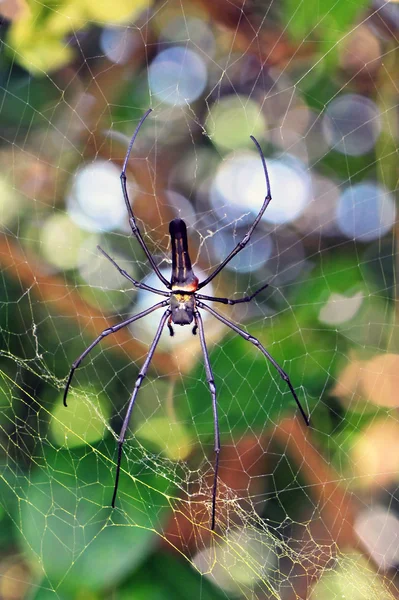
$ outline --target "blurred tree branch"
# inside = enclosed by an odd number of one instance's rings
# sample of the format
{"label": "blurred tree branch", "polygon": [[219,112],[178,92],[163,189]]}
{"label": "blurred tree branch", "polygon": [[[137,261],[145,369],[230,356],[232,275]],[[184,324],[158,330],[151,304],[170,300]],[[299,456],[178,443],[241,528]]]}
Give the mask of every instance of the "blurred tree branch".
{"label": "blurred tree branch", "polygon": [[284,33],[273,20],[260,19],[254,1],[244,3],[239,0],[194,0],[208,13],[210,21],[214,21],[232,34],[231,49],[246,54],[252,54],[258,58],[261,63],[265,63],[269,66],[285,66],[295,57],[297,61],[313,55],[314,49],[313,45],[292,43]]}
{"label": "blurred tree branch", "polygon": [[[70,285],[60,276],[46,273],[44,268],[37,259],[27,255],[22,249],[7,236],[3,235],[0,238],[0,264],[7,275],[20,282],[23,290],[31,289],[33,294],[51,310],[53,309],[63,316],[67,316],[73,320],[77,328],[89,337],[96,337],[103,330],[117,323],[89,305],[82,299],[74,286]],[[102,343],[118,351],[124,350],[131,360],[140,362],[146,355],[148,351],[147,347],[133,338],[127,329],[123,329],[103,339]],[[161,373],[170,375],[178,370],[171,354],[158,351],[152,361],[152,367]]]}

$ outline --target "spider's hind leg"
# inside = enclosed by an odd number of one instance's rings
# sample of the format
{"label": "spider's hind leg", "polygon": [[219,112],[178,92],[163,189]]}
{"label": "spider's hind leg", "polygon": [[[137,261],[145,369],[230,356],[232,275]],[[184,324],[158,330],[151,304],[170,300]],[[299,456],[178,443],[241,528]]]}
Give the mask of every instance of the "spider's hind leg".
{"label": "spider's hind leg", "polygon": [[214,473],[212,497],[211,522],[211,530],[215,530],[216,510],[217,487],[218,481],[219,457],[221,448],[218,415],[217,407],[216,388],[212,369],[206,344],[204,328],[201,315],[197,309],[195,312],[195,319],[196,325],[199,329],[199,337],[204,359],[206,376],[212,399],[212,405],[214,421],[214,436],[215,441],[214,445],[215,457]]}
{"label": "spider's hind leg", "polygon": [[118,440],[118,452],[116,473],[113,496],[111,503],[112,507],[115,508],[115,504],[119,482],[122,458],[122,450],[134,404],[139,390],[143,381],[147,374],[148,369],[153,356],[159,341],[166,322],[170,314],[170,309],[167,308],[159,323],[156,334],[150,347],[147,356],[143,365],[139,372],[138,376],[136,380],[133,392],[130,399],[125,417],[122,426]]}

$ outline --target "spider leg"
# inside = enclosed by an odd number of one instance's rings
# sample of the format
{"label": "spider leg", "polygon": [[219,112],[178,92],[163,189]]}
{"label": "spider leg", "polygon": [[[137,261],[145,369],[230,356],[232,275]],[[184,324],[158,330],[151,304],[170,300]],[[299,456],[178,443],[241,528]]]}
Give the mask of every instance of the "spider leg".
{"label": "spider leg", "polygon": [[124,162],[120,178],[124,198],[129,217],[129,222],[132,233],[138,241],[146,255],[155,273],[168,289],[170,288],[170,283],[162,274],[156,264],[142,236],[138,227],[133,213],[128,194],[126,182],[126,171],[127,165],[134,142],[141,127],[144,121],[152,111],[152,109],[148,109],[138,124],[129,144],[126,156]]}
{"label": "spider leg", "polygon": [[118,441],[118,454],[116,475],[113,495],[111,504],[114,509],[115,503],[118,488],[122,455],[122,448],[125,440],[127,428],[128,427],[133,407],[137,394],[146,375],[152,358],[160,338],[163,329],[168,318],[172,311],[168,308],[163,315],[158,326],[157,332],[151,345],[148,354],[136,380],[133,392],[129,402],[128,408],[123,422]]}
{"label": "spider leg", "polygon": [[169,292],[158,290],[147,285],[134,279],[123,269],[119,266],[113,258],[109,255],[98,245],[97,247],[104,256],[112,263],[122,276],[129,280],[135,287],[149,291],[167,297],[171,296]]}
{"label": "spider leg", "polygon": [[218,418],[216,392],[216,388],[213,375],[206,344],[202,318],[198,310],[195,310],[195,316],[196,326],[198,326],[200,341],[204,359],[206,375],[207,380],[212,398],[212,402],[214,421],[214,434],[215,436],[214,449],[216,457],[215,459],[212,504],[211,530],[214,530],[215,524],[216,500],[219,464],[219,456],[221,447],[220,442],[220,434]]}
{"label": "spider leg", "polygon": [[228,319],[223,316],[210,307],[199,301],[197,303],[198,307],[203,308],[242,337],[256,346],[276,369],[282,379],[286,382],[307,426],[310,426],[310,420],[303,408],[292,385],[288,375],[277,363],[266,349],[259,341],[258,339],[252,336],[240,328]]}
{"label": "spider leg", "polygon": [[77,359],[73,363],[68,378],[64,392],[63,401],[65,407],[68,407],[66,402],[69,389],[74,373],[82,361],[97,344],[105,337],[112,333],[114,333],[126,326],[160,308],[167,305],[169,301],[165,300],[155,305],[148,309],[143,311],[116,325],[104,330]]}
{"label": "spider leg", "polygon": [[168,325],[169,332],[171,337],[175,336],[174,335],[174,330],[172,324],[171,315],[168,320],[167,327]]}
{"label": "spider leg", "polygon": [[254,230],[261,219],[272,198],[271,195],[270,182],[265,160],[265,159],[258,141],[252,136],[250,136],[257,148],[261,158],[266,181],[267,193],[261,208],[253,223],[246,234],[243,238],[223,261],[206,279],[199,283],[198,289],[200,289],[209,283],[224,267],[227,263],[246,246],[250,239]]}
{"label": "spider leg", "polygon": [[265,284],[251,295],[235,300],[227,298],[208,296],[195,293],[195,297],[204,300],[219,302],[224,304],[233,305],[241,303],[249,302],[258,294],[269,286],[269,284]]}

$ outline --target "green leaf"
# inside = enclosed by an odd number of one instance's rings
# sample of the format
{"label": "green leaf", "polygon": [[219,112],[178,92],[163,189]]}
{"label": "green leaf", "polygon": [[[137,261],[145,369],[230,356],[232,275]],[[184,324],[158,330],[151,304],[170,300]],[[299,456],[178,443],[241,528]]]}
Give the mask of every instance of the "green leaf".
{"label": "green leaf", "polygon": [[89,402],[85,399],[84,394],[82,392],[73,396],[73,401],[69,403],[68,410],[65,410],[62,399],[62,395],[60,395],[54,404],[51,422],[49,431],[50,439],[60,446],[66,446],[71,448],[88,444],[92,444],[102,439],[106,429],[106,424],[109,418],[110,408],[104,396],[100,396],[97,400],[95,405]]}
{"label": "green leaf", "polygon": [[324,43],[331,47],[343,34],[351,25],[361,10],[369,5],[368,0],[352,0],[345,2],[341,0],[324,0],[316,3],[312,0],[302,0],[300,3],[295,0],[284,0],[284,22],[286,22],[288,31],[293,38],[299,41],[308,37],[318,35],[319,39],[326,40]]}
{"label": "green leaf", "polygon": [[189,562],[163,552],[157,552],[150,557],[143,568],[137,573],[123,586],[118,595],[118,600],[163,600],[171,598],[175,600],[185,600],[189,598],[201,598],[201,600],[228,600],[230,596],[215,586],[205,577],[192,568]]}
{"label": "green leaf", "polygon": [[299,284],[295,297],[295,317],[300,326],[320,327],[319,317],[320,311],[325,305],[332,294],[351,295],[356,291],[360,290],[368,294],[369,288],[362,265],[358,261],[358,257],[355,251],[349,253],[347,245],[345,253],[337,251],[326,253],[312,272],[311,276]]}
{"label": "green leaf", "polygon": [[[330,70],[337,66],[339,56],[338,52],[348,33],[353,27],[354,22],[363,9],[369,6],[369,0],[352,0],[348,1],[338,0],[324,0],[316,3],[312,0],[303,0],[299,2],[295,0],[284,0],[283,7],[283,22],[291,37],[296,41],[306,43],[312,43],[312,47],[319,51],[325,69]],[[315,48],[315,40],[319,42]]]}
{"label": "green leaf", "polygon": [[48,126],[48,122],[47,111],[52,112],[60,101],[61,91],[47,78],[36,79],[25,75],[22,77],[15,77],[11,78],[7,88],[0,88],[0,101],[1,105],[0,120],[0,124],[9,128],[13,126],[22,127],[43,127]]}
{"label": "green leaf", "polygon": [[42,569],[50,586],[56,589],[60,584],[67,589],[80,589],[83,583],[85,588],[96,591],[116,584],[139,566],[152,550],[158,538],[153,530],[159,530],[163,519],[167,518],[170,510],[166,492],[170,493],[170,483],[153,468],[145,470],[141,461],[123,459],[122,468],[129,471],[130,477],[121,474],[117,504],[123,511],[110,507],[116,467],[105,457],[114,455],[114,446],[112,440],[108,447],[104,444],[89,453],[85,447],[73,451],[45,449],[39,465],[30,472],[24,492],[17,492],[20,498],[19,527],[21,534],[21,542],[37,569]]}

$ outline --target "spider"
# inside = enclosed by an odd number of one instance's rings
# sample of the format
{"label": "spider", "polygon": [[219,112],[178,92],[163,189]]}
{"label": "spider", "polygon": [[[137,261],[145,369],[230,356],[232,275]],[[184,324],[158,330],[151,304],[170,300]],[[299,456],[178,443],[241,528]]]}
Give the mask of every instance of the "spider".
{"label": "spider", "polygon": [[214,445],[215,459],[212,495],[211,530],[215,530],[216,503],[220,452],[221,448],[215,383],[206,343],[203,322],[199,308],[206,311],[259,349],[286,383],[302,415],[306,425],[310,423],[287,374],[277,363],[258,339],[252,336],[215,310],[203,302],[203,300],[232,305],[249,302],[269,285],[264,285],[250,295],[236,300],[220,297],[202,295],[197,292],[215,278],[223,269],[248,243],[254,230],[261,219],[271,200],[270,182],[264,156],[257,140],[250,136],[256,146],[261,158],[266,181],[267,193],[259,213],[244,237],[216,269],[200,283],[192,268],[188,249],[187,230],[184,220],[177,218],[171,221],[169,225],[172,254],[172,273],[170,283],[160,271],[139,230],[131,207],[126,184],[126,169],[134,142],[143,123],[153,109],[148,109],[141,119],[130,141],[120,177],[123,194],[128,214],[131,231],[143,249],[153,270],[169,291],[162,291],[135,280],[110,257],[102,248],[98,247],[102,254],[110,261],[123,277],[127,279],[136,287],[167,298],[166,299],[118,324],[104,330],[72,364],[65,388],[63,401],[65,406],[70,385],[75,371],[82,361],[103,338],[161,308],[166,308],[163,314],[143,365],[139,371],[118,438],[118,451],[115,481],[111,505],[114,509],[116,499],[120,474],[123,446],[132,411],[139,389],[145,377],[165,325],[167,325],[170,335],[174,335],[173,325],[193,325],[192,334],[198,333],[205,364],[206,377],[212,399],[214,426]]}

